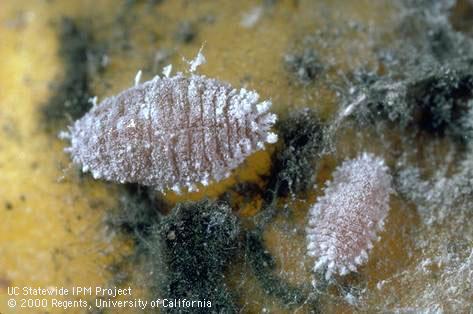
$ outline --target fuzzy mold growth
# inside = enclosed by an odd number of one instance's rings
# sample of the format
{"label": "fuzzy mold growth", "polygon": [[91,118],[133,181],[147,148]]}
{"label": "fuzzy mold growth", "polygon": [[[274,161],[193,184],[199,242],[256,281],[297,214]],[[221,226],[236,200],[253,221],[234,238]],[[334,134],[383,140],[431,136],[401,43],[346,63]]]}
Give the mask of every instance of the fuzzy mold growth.
{"label": "fuzzy mold growth", "polygon": [[[193,203],[181,203],[172,210],[170,215],[166,216],[157,224],[152,227],[148,245],[151,268],[152,291],[159,297],[165,297],[171,299],[206,300],[211,301],[211,308],[194,308],[180,309],[178,313],[234,313],[238,312],[231,293],[226,283],[225,272],[229,263],[237,252],[240,230],[239,222],[236,216],[232,214],[231,208],[225,203],[205,201]],[[164,313],[176,313],[176,308],[163,308]]]}

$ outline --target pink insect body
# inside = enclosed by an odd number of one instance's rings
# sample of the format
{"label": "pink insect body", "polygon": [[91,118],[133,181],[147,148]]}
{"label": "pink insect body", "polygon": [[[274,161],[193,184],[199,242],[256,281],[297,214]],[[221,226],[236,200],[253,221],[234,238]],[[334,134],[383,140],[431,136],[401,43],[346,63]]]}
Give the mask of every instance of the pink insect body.
{"label": "pink insect body", "polygon": [[208,185],[212,180],[218,181],[226,177],[252,153],[263,148],[265,143],[273,143],[277,141],[277,136],[269,130],[276,121],[276,116],[268,111],[271,105],[270,101],[258,102],[259,96],[256,92],[243,89],[237,90],[226,83],[199,75],[187,77],[179,73],[173,77],[155,78],[126,90],[115,96],[107,98],[74,123],[69,130],[72,145],[68,150],[72,156],[73,162],[81,166],[84,171],[90,171],[94,177],[117,182],[132,182],[147,186],[151,186],[160,191],[171,189],[179,193],[182,187],[192,191],[197,189],[196,184]]}
{"label": "pink insect body", "polygon": [[383,160],[367,152],[355,159],[346,161],[334,171],[332,181],[326,184],[325,193],[310,210],[307,231],[308,255],[315,257],[314,272],[325,268],[325,276],[328,280],[333,273],[344,275],[352,271],[356,271],[358,265],[363,264],[368,258],[368,254],[373,246],[372,242],[378,239],[377,232],[383,229],[384,221],[389,209],[389,197],[392,192],[391,183],[391,177]]}

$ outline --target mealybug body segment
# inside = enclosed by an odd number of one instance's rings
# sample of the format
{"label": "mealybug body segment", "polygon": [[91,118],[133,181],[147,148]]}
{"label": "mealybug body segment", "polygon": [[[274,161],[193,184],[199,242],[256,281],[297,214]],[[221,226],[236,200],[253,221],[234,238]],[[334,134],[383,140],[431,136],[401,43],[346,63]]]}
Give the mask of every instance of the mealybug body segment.
{"label": "mealybug body segment", "polygon": [[385,218],[389,209],[389,197],[392,192],[391,177],[383,160],[371,154],[365,153],[355,159],[346,161],[334,171],[332,181],[326,184],[325,193],[310,210],[307,232],[308,254],[316,258],[314,266],[314,271],[326,268],[325,275],[326,279],[330,278],[332,273],[344,275],[351,271],[356,271],[358,265],[363,264],[368,258],[368,254],[372,247],[372,242],[378,238],[376,233],[383,228]]}
{"label": "mealybug body segment", "polygon": [[259,95],[255,92],[243,89],[237,90],[222,81],[192,74],[189,78],[179,73],[173,77],[155,78],[106,99],[92,108],[89,112],[70,127],[71,146],[68,150],[71,154],[74,162],[82,167],[83,171],[90,171],[94,177],[117,182],[132,182],[153,187],[157,190],[164,191],[171,189],[178,192],[183,187],[191,191],[197,189],[196,183],[206,185],[213,180],[218,181],[226,177],[248,156],[258,150],[263,149],[265,143],[273,143],[277,141],[277,136],[269,130],[276,120],[276,116],[268,111],[271,105],[270,101],[258,102]]}

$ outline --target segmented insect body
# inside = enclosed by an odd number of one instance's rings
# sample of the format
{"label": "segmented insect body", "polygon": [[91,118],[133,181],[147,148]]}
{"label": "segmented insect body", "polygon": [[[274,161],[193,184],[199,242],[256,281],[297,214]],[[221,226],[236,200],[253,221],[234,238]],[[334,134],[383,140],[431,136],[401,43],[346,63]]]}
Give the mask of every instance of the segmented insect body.
{"label": "segmented insect body", "polygon": [[334,171],[332,181],[326,184],[325,193],[310,210],[307,231],[308,255],[315,257],[314,272],[325,268],[325,276],[328,280],[333,273],[344,275],[357,269],[357,265],[363,264],[368,258],[368,253],[373,246],[372,241],[378,239],[376,232],[382,229],[389,209],[389,197],[393,191],[391,187],[391,177],[383,160],[368,153],[364,153],[355,159],[346,161]]}
{"label": "segmented insect body", "polygon": [[265,143],[273,143],[277,141],[277,136],[269,130],[276,120],[276,116],[268,111],[271,105],[269,100],[258,103],[259,96],[256,92],[243,89],[237,90],[221,81],[194,74],[188,77],[179,73],[173,77],[155,78],[124,91],[116,96],[110,97],[94,107],[83,117],[75,122],[69,130],[72,145],[68,150],[72,156],[73,162],[81,166],[83,171],[90,171],[94,177],[117,182],[132,182],[153,187],[157,190],[164,191],[171,189],[178,192],[184,187],[191,191],[196,190],[196,183],[206,185],[213,180],[218,181],[230,175],[231,170],[237,167],[248,156],[258,150],[263,149]]}

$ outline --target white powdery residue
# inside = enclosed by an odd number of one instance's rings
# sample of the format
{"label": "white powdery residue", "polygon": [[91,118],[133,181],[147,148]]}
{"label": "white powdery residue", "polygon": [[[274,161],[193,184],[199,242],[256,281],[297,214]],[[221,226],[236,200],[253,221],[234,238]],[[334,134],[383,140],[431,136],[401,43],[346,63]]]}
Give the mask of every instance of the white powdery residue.
{"label": "white powdery residue", "polygon": [[206,63],[207,61],[203,53],[202,54],[203,47],[204,46],[202,46],[199,51],[195,58],[189,62],[188,61],[189,67],[189,71],[192,73],[196,71],[199,66]]}
{"label": "white powdery residue", "polygon": [[350,104],[341,112],[340,117],[343,118],[347,117],[352,114],[357,107],[366,99],[366,95],[364,94],[360,94],[355,100],[354,102]]}
{"label": "white powdery residue", "polygon": [[349,293],[347,293],[344,297],[345,301],[351,305],[356,305],[358,300],[357,299],[353,294]]}
{"label": "white powdery residue", "polygon": [[168,64],[170,65],[165,66],[162,71],[162,74],[167,78],[169,78],[171,74],[172,70],[172,64]]}
{"label": "white powdery residue", "polygon": [[71,138],[71,136],[70,132],[66,131],[60,131],[58,134],[58,138],[62,140],[69,139]]}
{"label": "white powdery residue", "polygon": [[[471,248],[471,226],[467,235],[463,233],[458,237],[452,238],[452,234],[457,233],[456,228],[457,224],[453,225],[447,223],[448,226],[439,228],[424,228],[419,232],[422,257],[406,269],[396,274],[392,278],[385,281],[383,286],[386,290],[387,295],[395,295],[399,288],[399,282],[409,285],[409,294],[404,303],[413,309],[414,313],[470,313],[473,282],[473,248]],[[398,299],[397,297],[390,301],[397,310]]]}
{"label": "white powdery residue", "polygon": [[277,120],[277,116],[276,115],[271,113],[267,113],[261,117],[260,122],[263,125],[269,125],[269,126],[274,124]]}
{"label": "white powdery residue", "polygon": [[249,11],[244,14],[243,15],[240,22],[240,25],[245,28],[250,28],[256,25],[256,24],[260,19],[264,11],[263,7],[261,6],[256,6]]}
{"label": "white powdery residue", "polygon": [[428,180],[422,180],[419,168],[407,167],[401,170],[399,176],[399,189],[401,193],[416,204],[419,213],[423,221],[426,225],[441,224],[447,219],[454,218],[457,222],[462,222],[471,210],[471,202],[465,201],[473,198],[473,149],[472,147],[466,157],[458,166],[458,170],[450,176],[445,176],[445,170],[440,167],[433,177]]}
{"label": "white powdery residue", "polygon": [[389,196],[393,191],[391,187],[391,177],[382,159],[368,153],[363,153],[358,158],[346,161],[334,171],[332,181],[326,184],[325,193],[310,210],[308,219],[307,236],[307,243],[308,255],[315,257],[314,272],[325,268],[325,276],[328,281],[333,273],[343,275],[356,270],[358,266],[364,263],[368,258],[368,253],[373,246],[372,242],[378,239],[376,232],[382,229],[384,220],[389,210]]}
{"label": "white powdery residue", "polygon": [[134,79],[134,86],[135,86],[139,85],[141,80],[142,74],[142,70],[139,70],[136,75]]}
{"label": "white powdery residue", "polygon": [[266,141],[271,144],[273,144],[277,142],[278,138],[277,134],[273,133],[274,132],[269,132],[266,138]]}
{"label": "white powdery residue", "polygon": [[96,96],[92,97],[88,99],[89,103],[91,103],[93,107],[97,106],[98,102],[98,98],[99,97]]}
{"label": "white powdery residue", "polygon": [[[259,98],[259,94],[253,91],[249,91],[243,88],[242,88],[240,92],[242,96],[241,105],[242,110],[246,113],[245,114],[252,112],[257,102]],[[259,106],[257,105],[256,105],[257,108]]]}
{"label": "white powdery residue", "polygon": [[238,119],[242,119],[251,108],[251,104],[245,101],[244,97],[245,97],[246,90],[242,89],[238,91],[230,98],[229,109],[229,111],[230,115]]}
{"label": "white powdery residue", "polygon": [[263,102],[257,105],[257,110],[259,114],[262,114],[268,111],[271,106],[271,102],[269,101],[263,101]]}

